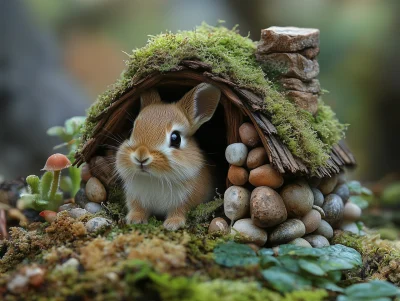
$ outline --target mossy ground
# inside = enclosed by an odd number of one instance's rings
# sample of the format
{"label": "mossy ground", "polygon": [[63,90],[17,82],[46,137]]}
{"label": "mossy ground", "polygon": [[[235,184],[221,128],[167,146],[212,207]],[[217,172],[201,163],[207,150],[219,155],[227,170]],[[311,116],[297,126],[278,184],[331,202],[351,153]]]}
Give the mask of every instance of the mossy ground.
{"label": "mossy ground", "polygon": [[127,66],[120,79],[103,94],[98,99],[91,107],[88,112],[89,117],[83,129],[83,143],[90,138],[95,124],[92,118],[105,109],[116,99],[131,87],[133,80],[138,80],[154,72],[167,72],[176,67],[182,60],[189,59],[200,60],[212,66],[212,72],[232,81],[241,87],[252,90],[264,97],[265,101],[264,109],[271,117],[272,123],[276,126],[279,136],[289,148],[293,154],[301,158],[312,170],[325,164],[332,145],[338,142],[344,135],[345,125],[340,124],[329,107],[320,102],[316,117],[296,106],[284,97],[277,87],[267,76],[255,58],[256,44],[251,40],[238,34],[235,29],[231,30],[223,27],[214,27],[204,24],[193,31],[181,31],[175,34],[167,33],[150,37],[148,44],[144,47],[133,51],[126,62]]}

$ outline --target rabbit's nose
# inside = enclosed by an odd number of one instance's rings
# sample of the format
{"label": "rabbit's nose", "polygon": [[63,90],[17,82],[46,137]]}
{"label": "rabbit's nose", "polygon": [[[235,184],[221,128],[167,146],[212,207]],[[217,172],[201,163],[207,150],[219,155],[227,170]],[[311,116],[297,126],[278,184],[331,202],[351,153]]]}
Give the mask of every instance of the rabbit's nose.
{"label": "rabbit's nose", "polygon": [[131,160],[137,165],[143,166],[147,165],[151,163],[151,158],[148,156],[139,156],[136,154],[132,154],[131,156]]}
{"label": "rabbit's nose", "polygon": [[150,158],[146,157],[148,158],[141,159],[137,159],[137,162],[141,164],[142,165],[144,165],[150,161]]}

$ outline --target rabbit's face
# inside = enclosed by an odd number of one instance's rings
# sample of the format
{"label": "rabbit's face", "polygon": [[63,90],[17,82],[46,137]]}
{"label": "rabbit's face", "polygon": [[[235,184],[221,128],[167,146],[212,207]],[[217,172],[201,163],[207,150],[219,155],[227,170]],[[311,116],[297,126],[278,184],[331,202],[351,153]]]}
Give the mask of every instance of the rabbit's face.
{"label": "rabbit's face", "polygon": [[211,107],[205,106],[206,114],[200,114],[200,106],[196,106],[196,95],[199,102],[198,90],[203,86],[199,85],[183,97],[179,102],[170,104],[162,103],[157,92],[153,90],[142,96],[142,109],[135,121],[131,137],[121,145],[117,154],[117,170],[123,178],[128,179],[137,176],[153,176],[167,180],[183,180],[195,177],[204,165],[204,158],[194,139],[193,135],[202,123],[210,119],[215,110],[218,103],[220,94],[219,90],[210,85],[206,85],[216,95],[202,95],[214,103]]}

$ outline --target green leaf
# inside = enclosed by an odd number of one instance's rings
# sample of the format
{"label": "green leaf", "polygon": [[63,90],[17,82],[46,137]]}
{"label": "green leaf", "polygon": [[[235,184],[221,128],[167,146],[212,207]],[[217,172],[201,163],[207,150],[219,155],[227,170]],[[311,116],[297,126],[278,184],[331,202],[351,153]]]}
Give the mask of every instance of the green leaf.
{"label": "green leaf", "polygon": [[65,121],[65,132],[70,135],[73,136],[79,133],[82,126],[86,118],[82,116],[75,116]]}
{"label": "green leaf", "polygon": [[322,278],[320,277],[313,280],[313,285],[317,287],[332,291],[337,292],[341,292],[345,291],[340,287],[335,284],[335,282],[328,279]]}
{"label": "green leaf", "polygon": [[57,136],[61,137],[61,136],[65,135],[64,128],[60,126],[56,126],[49,128],[47,131],[47,135],[52,136]]}
{"label": "green leaf", "polygon": [[264,268],[265,268],[276,265],[281,265],[280,261],[275,257],[270,255],[264,255],[266,256],[261,256],[261,258],[260,265]]}
{"label": "green leaf", "polygon": [[260,259],[254,251],[250,247],[246,245],[233,242],[229,242],[218,245],[214,250],[215,261],[222,266],[233,267],[255,265],[259,263]]}
{"label": "green leaf", "polygon": [[26,179],[27,184],[29,185],[30,191],[33,194],[39,194],[39,192],[40,180],[38,176],[34,175],[29,175]]}
{"label": "green leaf", "polygon": [[277,290],[281,292],[289,292],[295,290],[303,289],[311,287],[311,281],[297,274],[291,272],[281,267],[272,267],[261,272],[265,280],[267,280],[272,287]]}
{"label": "green leaf", "polygon": [[35,199],[35,201],[33,203],[33,208],[37,211],[42,211],[48,209],[49,202],[45,200],[41,199]]}
{"label": "green leaf", "polygon": [[325,254],[322,248],[307,248],[289,244],[286,244],[284,245],[279,246],[279,250],[278,254],[281,255],[289,255],[303,257],[317,257],[317,258]]}
{"label": "green leaf", "polygon": [[372,191],[369,189],[365,187],[362,187],[361,192],[364,196],[365,195],[369,196],[373,195]]}
{"label": "green leaf", "polygon": [[52,172],[48,171],[42,175],[40,186],[40,190],[41,198],[44,200],[48,200],[49,196],[49,193],[52,183],[54,177]]}
{"label": "green leaf", "polygon": [[325,254],[319,258],[318,262],[322,269],[326,271],[344,270],[348,270],[353,269],[362,265],[362,259],[360,254],[354,249],[347,247],[343,245],[338,244],[328,247],[320,248]]}
{"label": "green leaf", "polygon": [[348,189],[349,187],[350,194],[357,195],[361,194],[362,192],[362,186],[360,182],[356,181],[351,181],[347,183]]}
{"label": "green leaf", "polygon": [[340,295],[337,299],[337,301],[390,301],[393,299],[389,298],[385,298],[387,297],[381,298],[350,298],[346,296]]}
{"label": "green leaf", "polygon": [[285,255],[283,256],[279,256],[278,259],[282,265],[284,267],[288,270],[294,273],[299,273],[300,271],[299,262],[298,264],[298,259],[293,257],[289,255]]}
{"label": "green leaf", "polygon": [[361,299],[365,300],[370,299],[375,300],[382,297],[389,297],[400,296],[400,289],[392,284],[388,282],[384,281],[375,280],[366,283],[362,283],[354,284],[348,287],[344,291],[345,295],[349,297],[352,300],[357,299]]}
{"label": "green leaf", "polygon": [[367,200],[364,197],[360,196],[351,196],[349,199],[349,201],[355,204],[362,209],[364,209],[368,208],[369,204]]}
{"label": "green leaf", "polygon": [[301,269],[313,275],[320,276],[322,276],[326,274],[325,272],[318,264],[311,260],[301,259],[298,262]]}
{"label": "green leaf", "polygon": [[256,253],[261,256],[273,255],[276,253],[270,248],[262,248]]}

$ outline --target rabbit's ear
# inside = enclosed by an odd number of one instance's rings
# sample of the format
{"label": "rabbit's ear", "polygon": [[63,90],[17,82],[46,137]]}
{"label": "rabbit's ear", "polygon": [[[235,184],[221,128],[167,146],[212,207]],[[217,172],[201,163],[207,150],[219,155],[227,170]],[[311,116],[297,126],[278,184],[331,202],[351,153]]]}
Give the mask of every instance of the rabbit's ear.
{"label": "rabbit's ear", "polygon": [[205,83],[202,83],[197,86],[187,93],[178,103],[178,104],[188,118],[190,122],[194,132],[204,123],[211,119],[218,105],[221,95],[221,91],[213,85]]}
{"label": "rabbit's ear", "polygon": [[141,109],[149,105],[158,103],[162,103],[161,97],[156,89],[151,89],[144,92],[140,95],[141,103]]}

